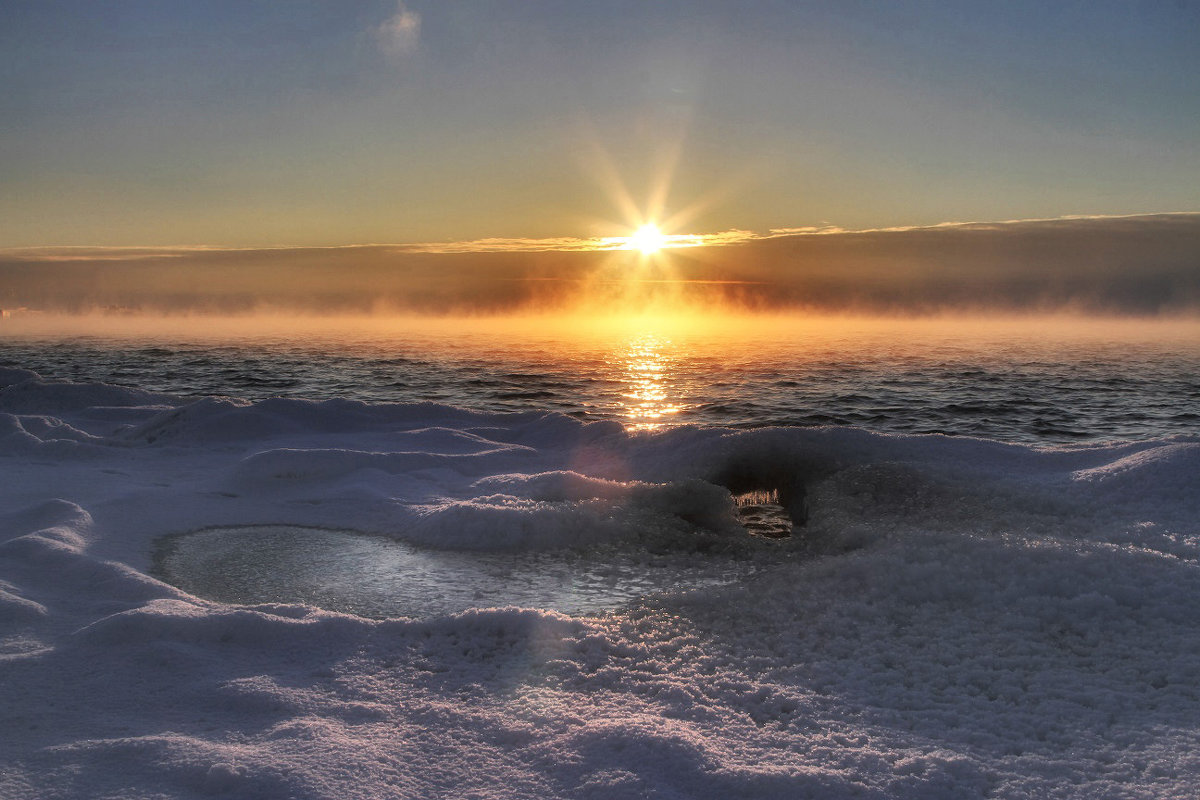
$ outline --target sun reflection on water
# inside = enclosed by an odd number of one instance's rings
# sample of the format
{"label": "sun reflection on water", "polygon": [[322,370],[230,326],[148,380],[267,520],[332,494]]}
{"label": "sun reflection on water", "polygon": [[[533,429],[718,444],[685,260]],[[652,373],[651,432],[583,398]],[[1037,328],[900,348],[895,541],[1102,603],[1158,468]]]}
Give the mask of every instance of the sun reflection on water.
{"label": "sun reflection on water", "polygon": [[653,333],[644,333],[629,341],[616,355],[615,361],[622,381],[625,385],[622,395],[623,415],[626,419],[626,426],[632,430],[657,430],[671,423],[672,418],[686,408],[678,398],[675,348],[671,340]]}

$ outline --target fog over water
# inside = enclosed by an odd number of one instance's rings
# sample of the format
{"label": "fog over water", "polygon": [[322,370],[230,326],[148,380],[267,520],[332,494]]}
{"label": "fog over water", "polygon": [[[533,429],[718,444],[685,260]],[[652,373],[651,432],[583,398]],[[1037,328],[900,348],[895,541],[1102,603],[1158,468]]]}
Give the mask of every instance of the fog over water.
{"label": "fog over water", "polygon": [[637,252],[577,249],[555,250],[538,240],[313,248],[25,248],[0,251],[0,308],[66,312],[239,314],[266,310],[326,314],[397,312],[479,314],[585,308],[594,312],[717,307],[756,311],[802,309],[811,311],[904,314],[1053,311],[1135,315],[1190,314],[1200,310],[1200,213],[946,225],[898,230],[734,232],[704,239],[725,244],[669,249],[649,257]]}

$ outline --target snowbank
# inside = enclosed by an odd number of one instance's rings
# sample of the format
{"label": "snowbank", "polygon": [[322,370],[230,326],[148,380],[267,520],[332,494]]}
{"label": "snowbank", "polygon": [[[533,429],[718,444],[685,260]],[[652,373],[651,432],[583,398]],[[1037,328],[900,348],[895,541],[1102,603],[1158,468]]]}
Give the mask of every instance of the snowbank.
{"label": "snowbank", "polygon": [[[0,797],[58,798],[695,797],[1156,797],[1189,795],[1200,777],[1200,438],[1043,450],[972,439],[882,436],[851,429],[675,430],[647,436],[553,414],[485,415],[441,406],[213,399],[192,402],[109,386],[52,384],[17,370],[0,373],[0,687]],[[660,559],[705,556],[750,560],[757,568],[733,584],[657,594],[604,616],[572,618],[544,608],[491,608],[413,619],[370,620],[292,603],[238,608],[190,595],[151,576],[156,539],[203,527],[293,525],[360,530],[437,550],[524,552],[564,550],[584,560],[622,549]],[[731,493],[773,489],[800,526],[788,541],[755,541],[740,527]]]}

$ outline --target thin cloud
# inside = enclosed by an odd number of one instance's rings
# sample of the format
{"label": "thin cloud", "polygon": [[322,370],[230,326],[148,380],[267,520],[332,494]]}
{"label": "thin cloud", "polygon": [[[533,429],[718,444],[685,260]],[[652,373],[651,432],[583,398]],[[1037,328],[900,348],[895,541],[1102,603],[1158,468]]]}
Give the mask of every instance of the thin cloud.
{"label": "thin cloud", "polygon": [[373,244],[354,244],[323,247],[303,246],[249,247],[231,247],[216,245],[126,246],[76,245],[58,245],[0,248],[0,263],[137,261],[179,258],[203,254],[248,253],[259,253],[275,251],[298,252],[330,250],[363,249],[379,247]]}
{"label": "thin cloud", "polygon": [[384,55],[390,58],[397,58],[412,52],[419,42],[421,19],[418,13],[407,8],[402,0],[397,3],[395,14],[373,29],[372,34],[378,46]]}
{"label": "thin cloud", "polygon": [[763,239],[803,235],[846,234],[903,233],[925,231],[961,230],[966,231],[995,231],[1018,228],[1022,226],[1035,226],[1046,228],[1051,226],[1070,227],[1073,223],[1106,222],[1118,225],[1122,221],[1130,221],[1134,224],[1143,224],[1152,220],[1174,220],[1186,224],[1200,218],[1200,212],[1164,212],[1160,213],[1117,215],[1068,215],[1044,218],[1025,218],[994,221],[948,221],[929,225],[897,226],[875,228],[847,229],[836,226],[784,228],[772,228],[769,235],[754,237]]}
{"label": "thin cloud", "polygon": [[[493,237],[480,239],[436,242],[396,243],[378,242],[320,246],[233,247],[214,245],[134,246],[43,246],[0,248],[0,260],[8,262],[65,261],[124,261],[175,258],[201,253],[259,253],[282,251],[294,253],[357,250],[377,250],[396,253],[457,254],[483,253],[591,252],[628,249],[629,237],[564,237],[539,238],[521,237]],[[923,232],[1041,231],[1082,229],[1090,231],[1142,228],[1150,224],[1193,227],[1200,221],[1200,212],[1166,212],[1154,214],[1122,215],[1070,215],[1052,218],[1035,218],[992,221],[952,221],[926,225],[849,229],[832,225],[770,228],[766,233],[735,228],[712,233],[664,234],[664,249],[706,247],[778,240],[833,236],[850,237],[881,234],[917,234]],[[1103,223],[1103,228],[1091,227],[1089,223]]]}
{"label": "thin cloud", "polygon": [[768,236],[760,236],[755,238],[768,238],[780,236],[799,235],[841,233],[845,233],[847,230],[837,226],[806,226],[798,227],[771,228]]}
{"label": "thin cloud", "polygon": [[[494,238],[447,242],[433,242],[394,246],[395,251],[430,253],[546,252],[575,252],[608,251],[630,249],[631,237],[626,236],[614,237]],[[722,245],[754,240],[764,237],[753,232],[734,229],[717,233],[701,234],[664,234],[662,248],[667,249]]]}
{"label": "thin cloud", "polygon": [[590,251],[600,249],[597,245],[598,240],[573,237],[535,238],[514,238],[494,237],[482,239],[461,241],[420,243],[408,245],[394,245],[393,250],[399,252],[434,253],[478,253],[503,252]]}

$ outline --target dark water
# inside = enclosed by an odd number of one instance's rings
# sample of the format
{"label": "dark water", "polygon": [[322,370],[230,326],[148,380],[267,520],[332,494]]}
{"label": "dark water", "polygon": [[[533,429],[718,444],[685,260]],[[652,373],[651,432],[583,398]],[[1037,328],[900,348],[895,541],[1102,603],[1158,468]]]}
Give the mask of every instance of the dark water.
{"label": "dark water", "polygon": [[667,425],[768,426],[853,425],[884,432],[968,435],[1018,442],[1059,443],[1148,438],[1200,431],[1200,337],[1124,327],[1091,326],[1084,332],[1019,323],[966,332],[952,325],[872,324],[858,327],[771,325],[732,330],[695,325],[683,332],[643,325],[587,334],[563,325],[553,328],[468,325],[428,329],[412,324],[395,330],[276,332],[198,336],[194,330],[96,335],[29,333],[7,336],[0,344],[0,365],[34,370],[49,380],[111,383],[188,396],[340,398],[393,402],[430,401],[489,411],[553,410],[588,418],[621,420],[632,428],[651,429]]}

